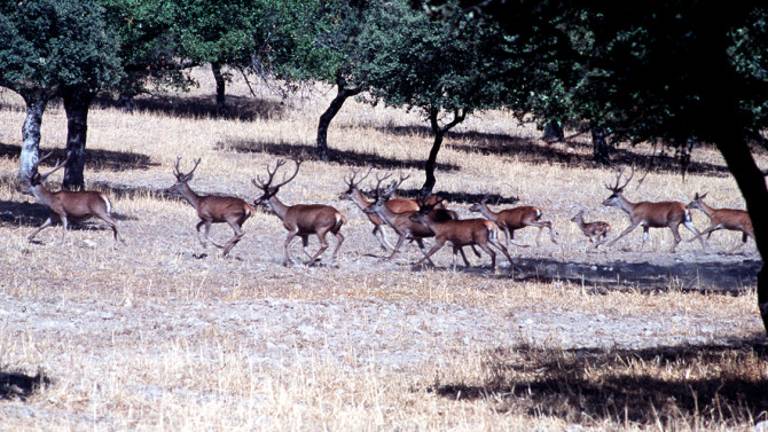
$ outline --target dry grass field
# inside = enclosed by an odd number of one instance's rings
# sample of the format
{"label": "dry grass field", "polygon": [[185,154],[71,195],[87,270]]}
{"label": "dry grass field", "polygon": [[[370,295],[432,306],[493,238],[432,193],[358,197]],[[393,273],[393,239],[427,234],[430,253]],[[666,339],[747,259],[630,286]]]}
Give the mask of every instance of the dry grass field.
{"label": "dry grass field", "polygon": [[[540,246],[534,246],[535,229],[519,230],[517,240],[532,247],[511,249],[515,267],[500,259],[500,270],[451,268],[450,247],[435,255],[436,268],[415,269],[410,265],[421,255],[413,244],[394,262],[385,262],[367,220],[351,202],[337,199],[350,167],[367,167],[412,174],[405,189],[418,189],[423,177],[418,166],[430,149],[430,135],[418,113],[350,102],[329,130],[334,161],[316,161],[312,151],[316,121],[333,93],[324,87],[282,101],[261,87],[255,99],[238,80],[228,88],[233,115],[216,115],[208,73],[197,71],[201,86],[190,93],[140,99],[135,114],[126,114],[104,103],[90,113],[88,185],[108,191],[127,245],[114,248],[110,233],[95,222],[70,231],[59,245],[60,226],[41,232],[35,245],[25,239],[46,217],[45,210],[10,185],[16,170],[24,103],[7,90],[0,94],[0,430],[643,430],[751,430],[756,421],[768,419],[768,352],[757,312],[751,272],[759,259],[752,241],[737,254],[723,253],[740,241],[739,233],[715,232],[706,251],[696,243],[682,242],[676,254],[667,253],[672,237],[668,231],[651,230],[651,241],[640,251],[641,229],[610,248],[592,252],[571,219],[576,203],[590,208],[588,219],[607,220],[616,234],[628,224],[620,210],[600,206],[613,173],[591,165],[589,143],[576,136],[567,144],[543,144],[532,124],[519,125],[508,112],[480,112],[456,129],[439,156],[438,190],[454,198],[476,199],[486,193],[520,196],[521,202],[540,206],[559,234],[556,245],[544,235]],[[214,248],[203,249],[195,237],[196,214],[189,205],[161,194],[174,182],[172,167],[176,155],[203,159],[190,186],[199,192],[237,195],[250,201],[258,195],[250,181],[279,156],[308,158],[296,180],[282,189],[279,196],[288,203],[311,202],[332,204],[347,215],[346,239],[337,265],[281,267],[284,228],[276,217],[261,211],[243,225],[247,234],[226,259]],[[683,179],[668,160],[626,195],[633,200],[689,199],[696,192],[709,192],[709,202],[724,207],[743,207],[743,202],[718,153],[705,148],[696,151],[691,173]],[[67,134],[63,108],[53,103],[44,115],[43,149],[62,148]],[[647,270],[614,282],[590,278],[589,272],[627,266]],[[621,148],[618,161],[643,165],[654,149]],[[674,277],[679,268],[698,274],[731,274],[731,279]],[[585,277],[551,274],[569,263],[585,271]],[[230,236],[229,227],[215,226],[212,234],[220,240]],[[466,201],[450,205],[468,217]],[[488,266],[488,258],[469,257],[476,266]],[[696,226],[706,227],[704,215],[694,212]],[[768,155],[760,155],[760,166],[768,168]],[[292,254],[302,256],[298,240]]]}

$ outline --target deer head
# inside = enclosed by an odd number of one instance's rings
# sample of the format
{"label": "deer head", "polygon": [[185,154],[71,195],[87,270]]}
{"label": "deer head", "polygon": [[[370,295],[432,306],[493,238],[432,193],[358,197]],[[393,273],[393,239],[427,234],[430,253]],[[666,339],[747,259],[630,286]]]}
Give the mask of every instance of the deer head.
{"label": "deer head", "polygon": [[55,172],[64,167],[69,159],[71,152],[67,152],[67,157],[62,161],[57,161],[54,167],[45,174],[40,174],[38,170],[40,164],[52,156],[53,152],[49,152],[39,159],[33,173],[26,178],[29,184],[30,188],[23,193],[27,194],[31,194],[33,189],[39,187],[44,184],[48,177]]}
{"label": "deer head", "polygon": [[691,209],[702,209],[704,202],[703,204],[703,199],[707,196],[708,192],[701,195],[697,192],[697,194],[696,192],[694,198],[686,207],[686,208]]}
{"label": "deer head", "polygon": [[359,189],[359,185],[371,174],[372,168],[371,167],[363,176],[359,177],[357,176],[361,173],[358,170],[352,169],[351,174],[344,177],[344,181],[347,186],[347,189],[339,195],[339,199],[343,200],[346,199],[350,199],[355,189]]}
{"label": "deer head", "polygon": [[201,162],[200,158],[194,160],[194,165],[191,171],[184,173],[181,171],[180,164],[182,157],[178,155],[177,157],[173,171],[173,173],[176,179],[176,183],[168,189],[169,192],[174,193],[180,193],[183,186],[187,186],[188,182],[192,180],[195,171]]}
{"label": "deer head", "polygon": [[277,194],[280,188],[294,179],[297,175],[302,161],[294,159],[295,169],[293,173],[289,176],[284,176],[281,182],[277,184],[274,184],[274,177],[279,169],[287,163],[283,158],[276,161],[274,169],[267,166],[267,179],[263,181],[260,175],[256,179],[252,179],[252,183],[260,190],[262,191],[262,195],[254,201],[254,205],[261,205],[266,203],[271,198]]}
{"label": "deer head", "polygon": [[622,198],[622,194],[624,190],[634,176],[634,168],[631,168],[630,174],[622,184],[621,183],[622,178],[624,173],[624,168],[617,174],[615,185],[605,184],[605,187],[613,193],[610,196],[604,200],[602,204],[605,206],[617,206],[619,202]]}

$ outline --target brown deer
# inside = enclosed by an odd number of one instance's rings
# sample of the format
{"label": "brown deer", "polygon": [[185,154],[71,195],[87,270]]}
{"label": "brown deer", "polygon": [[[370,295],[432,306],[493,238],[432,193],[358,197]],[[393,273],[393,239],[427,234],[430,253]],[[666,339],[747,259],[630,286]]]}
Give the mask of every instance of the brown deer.
{"label": "brown deer", "polygon": [[[476,245],[485,251],[491,258],[491,268],[496,269],[496,254],[490,246],[497,248],[504,254],[512,267],[512,261],[507,249],[498,242],[498,232],[499,228],[496,223],[485,219],[476,219],[435,221],[429,214],[433,207],[425,204],[420,211],[412,214],[410,220],[426,225],[435,234],[435,244],[416,265],[421,265],[425,261],[431,261],[430,257],[444,246],[446,242],[450,242],[454,249],[454,266],[456,249],[465,246]],[[469,266],[465,259],[465,265]]]}
{"label": "brown deer", "polygon": [[623,196],[623,191],[634,175],[634,168],[621,186],[620,184],[624,169],[617,174],[616,182],[613,186],[605,184],[606,188],[613,193],[603,201],[602,205],[616,207],[626,212],[630,220],[630,224],[620,235],[609,242],[608,246],[612,245],[635,229],[639,226],[643,226],[643,236],[641,250],[648,238],[649,228],[669,228],[672,232],[674,239],[670,252],[674,252],[681,239],[678,225],[683,224],[686,228],[699,238],[701,245],[705,246],[703,240],[699,237],[699,233],[693,224],[690,212],[683,203],[674,201],[654,202],[631,202]]}
{"label": "brown deer", "polygon": [[[548,229],[552,243],[557,244],[553,230],[551,221],[541,220],[542,214],[542,210],[533,206],[520,206],[495,212],[487,204],[489,197],[485,196],[479,203],[474,204],[468,209],[473,212],[479,212],[487,219],[495,223],[504,231],[506,240],[507,248],[514,237],[514,231],[520,229],[527,227],[537,227],[539,230],[536,237],[536,244],[540,246],[540,237],[544,228]],[[513,199],[517,202],[517,197]]]}
{"label": "brown deer", "polygon": [[[222,256],[226,257],[234,246],[242,239],[245,233],[241,225],[255,213],[256,209],[241,198],[229,196],[199,195],[192,190],[188,184],[193,178],[194,173],[202,159],[195,159],[193,169],[187,173],[183,173],[180,168],[181,156],[178,156],[173,170],[176,181],[167,191],[180,194],[190,205],[194,207],[200,220],[196,226],[198,238],[204,248],[208,239],[214,246],[223,249]],[[209,237],[210,228],[213,223],[227,223],[232,229],[234,234],[232,238],[223,245],[216,242]],[[204,238],[200,236],[200,227],[204,227]]]}
{"label": "brown deer", "polygon": [[707,234],[707,241],[714,231],[722,229],[742,232],[742,242],[728,252],[732,252],[742,247],[747,242],[749,237],[754,238],[754,231],[750,217],[747,211],[738,209],[716,208],[711,207],[702,201],[707,195],[707,193],[700,195],[696,193],[693,200],[687,205],[687,209],[697,209],[703,212],[710,220],[710,226],[703,231],[697,236],[687,241],[691,241]]}
{"label": "brown deer", "polygon": [[595,248],[597,248],[606,241],[608,234],[610,233],[611,227],[609,223],[602,221],[585,222],[584,217],[586,210],[581,208],[570,220],[576,224],[585,236],[587,236],[590,242],[593,243]]}
{"label": "brown deer", "polygon": [[[51,214],[43,224],[29,236],[28,240],[32,242],[36,235],[49,226],[53,225],[54,218],[58,218],[62,222],[63,228],[61,239],[62,244],[70,219],[85,219],[91,217],[96,217],[102,220],[112,229],[115,242],[119,241],[125,243],[118,232],[115,220],[111,216],[112,207],[109,200],[104,194],[93,191],[64,191],[52,192],[47,189],[44,183],[49,176],[67,164],[69,154],[64,161],[56,163],[53,169],[43,175],[36,171],[28,179],[30,185],[29,191],[39,203],[48,207]],[[53,152],[49,152],[38,161],[38,165],[50,157]]]}
{"label": "brown deer", "polygon": [[[297,237],[301,237],[304,252],[310,259],[308,264],[313,265],[321,254],[329,247],[326,236],[330,231],[337,238],[337,244],[332,255],[334,263],[344,238],[340,231],[341,227],[347,222],[346,217],[333,207],[327,205],[311,204],[307,205],[303,204],[289,206],[280,201],[276,195],[281,187],[293,180],[297,176],[302,161],[294,160],[296,166],[292,175],[283,177],[282,182],[273,185],[275,174],[287,162],[281,159],[277,161],[274,170],[267,166],[267,180],[262,180],[259,176],[251,182],[262,191],[262,196],[254,201],[254,205],[265,205],[282,220],[284,226],[288,231],[288,235],[284,243],[284,265],[288,266],[292,261],[289,252],[290,243]],[[311,257],[306,251],[309,235],[317,235],[321,245],[318,251]]]}

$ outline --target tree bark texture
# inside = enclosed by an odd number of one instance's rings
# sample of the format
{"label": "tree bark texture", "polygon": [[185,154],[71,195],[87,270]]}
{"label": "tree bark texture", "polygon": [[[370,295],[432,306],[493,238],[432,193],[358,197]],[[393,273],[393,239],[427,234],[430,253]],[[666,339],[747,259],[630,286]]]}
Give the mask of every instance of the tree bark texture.
{"label": "tree bark texture", "polygon": [[340,110],[347,99],[360,93],[360,89],[354,88],[346,88],[342,83],[337,86],[337,94],[320,117],[318,125],[316,143],[318,154],[322,160],[329,160],[327,136],[330,124]]}
{"label": "tree bark texture", "polygon": [[39,158],[39,148],[41,136],[41,127],[43,114],[48,101],[48,96],[40,93],[24,95],[26,107],[26,116],[22,128],[22,143],[19,161],[18,179],[21,185],[29,186],[29,180],[32,174],[36,171]]}
{"label": "tree bark texture", "polygon": [[68,159],[65,168],[62,187],[69,190],[81,190],[85,188],[84,174],[87,134],[87,124],[88,112],[94,95],[84,87],[65,88],[62,93],[64,107],[67,118],[67,140],[66,147]]}
{"label": "tree bark texture", "polygon": [[224,109],[226,106],[226,81],[221,69],[222,67],[221,63],[214,62],[211,63],[212,71],[216,85],[216,104],[219,109]]}

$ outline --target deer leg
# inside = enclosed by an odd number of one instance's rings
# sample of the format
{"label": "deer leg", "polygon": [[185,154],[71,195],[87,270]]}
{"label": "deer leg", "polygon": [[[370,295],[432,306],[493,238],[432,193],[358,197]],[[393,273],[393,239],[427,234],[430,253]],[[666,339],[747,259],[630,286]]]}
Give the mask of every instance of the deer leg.
{"label": "deer leg", "polygon": [[222,254],[223,257],[226,257],[233,247],[241,240],[245,233],[242,229],[239,223],[228,221],[228,223],[234,231],[234,235],[227,243]]}
{"label": "deer leg", "polygon": [[399,252],[400,248],[405,240],[406,236],[404,233],[400,234],[397,242],[395,246],[394,247],[392,252],[388,258],[386,258],[388,261],[393,259],[398,252]]}
{"label": "deer leg", "polygon": [[707,228],[703,231],[699,233],[695,236],[687,241],[687,242],[691,242],[698,239],[701,240],[701,239],[705,234],[708,241],[710,237],[713,232],[722,229],[722,225],[720,224],[715,224],[717,225],[712,225]]}
{"label": "deer leg", "polygon": [[301,237],[300,235],[302,242],[302,249],[307,258],[311,260],[312,256],[306,249],[308,247],[309,243],[309,236],[307,235],[302,235]]}
{"label": "deer leg", "polygon": [[339,232],[338,231],[335,235],[337,240],[337,243],[332,255],[332,259],[334,263],[336,262],[339,250],[340,250],[341,246],[345,239],[345,237]]}
{"label": "deer leg", "polygon": [[125,240],[120,236],[117,229],[116,222],[112,219],[110,215],[103,214],[97,216],[108,224],[110,228],[111,228],[113,232],[113,237],[116,244],[119,241],[125,244]]}
{"label": "deer leg", "polygon": [[53,222],[53,221],[52,217],[48,217],[48,219],[39,227],[31,234],[28,237],[28,241],[33,241],[34,237],[40,232],[46,228],[52,226]]}
{"label": "deer leg", "polygon": [[414,239],[417,243],[421,251],[425,256],[430,265],[435,266],[434,262],[427,256],[426,257],[425,247],[423,241],[423,239],[419,238]]}
{"label": "deer leg", "polygon": [[674,225],[669,227],[671,230],[673,234],[674,240],[674,242],[670,250],[670,253],[674,253],[677,245],[681,242],[681,237],[679,233],[679,223],[678,225]]}
{"label": "deer leg", "polygon": [[68,229],[68,218],[64,215],[60,215],[60,218],[62,222],[63,226],[63,228],[61,238],[61,244],[63,244],[65,239],[65,235]]}
{"label": "deer leg", "polygon": [[482,249],[490,256],[491,260],[491,269],[495,269],[496,267],[496,253],[485,243],[478,243],[478,246]]}
{"label": "deer leg", "polygon": [[[427,252],[424,255],[424,257],[415,263],[415,266],[423,265],[424,261],[428,261],[434,267],[434,263],[431,261],[430,257],[440,249],[444,246],[445,242],[438,239],[436,239],[435,245]],[[423,246],[421,239],[417,239],[417,240],[422,248]],[[424,252],[423,247],[421,251]]]}
{"label": "deer leg", "polygon": [[639,249],[643,250],[644,248],[645,243],[649,240],[649,227],[644,225],[643,227],[642,225],[643,232],[642,237],[641,248]]}
{"label": "deer leg", "polygon": [[204,235],[206,240],[209,241],[215,246],[222,249],[225,248],[225,245],[220,244],[211,238],[209,234],[210,228],[213,222],[209,221],[204,221]]}
{"label": "deer leg", "polygon": [[379,242],[382,250],[387,251],[393,248],[393,247],[389,242],[386,237],[384,230],[381,224],[377,225],[374,225],[373,233]]}
{"label": "deer leg", "polygon": [[323,231],[318,231],[317,235],[320,242],[320,247],[316,253],[310,259],[307,265],[313,265],[318,258],[329,246],[329,245],[326,239],[327,230]]}
{"label": "deer leg", "polygon": [[[200,228],[207,222],[202,220],[197,223],[196,228],[198,239],[200,242],[203,248],[204,248],[208,247],[203,237],[201,237]],[[206,236],[207,238],[207,233]]]}
{"label": "deer leg", "polygon": [[508,248],[510,243],[510,242],[513,237],[513,235],[512,233],[506,225],[505,225],[503,229],[505,236],[505,243]]}
{"label": "deer leg", "polygon": [[510,264],[510,268],[512,268],[513,264],[507,248],[495,240],[490,240],[489,238],[489,243],[501,251],[505,256],[508,260]]}
{"label": "deer leg", "polygon": [[475,246],[475,245],[471,244],[470,247],[476,256],[478,258],[482,257],[481,256],[480,252],[479,252]]}
{"label": "deer leg", "polygon": [[694,234],[694,238],[698,238],[702,247],[702,248],[706,248],[706,245],[703,238],[702,237],[700,232],[698,231],[690,220],[682,221],[685,228]]}
{"label": "deer leg", "polygon": [[620,235],[608,243],[608,246],[612,246],[614,244],[620,239],[627,235],[639,226],[639,222],[637,223],[633,223],[629,225]]}
{"label": "deer leg", "polygon": [[[455,267],[455,259],[458,252],[461,256],[463,261],[466,267],[471,267],[471,264],[469,262],[463,249],[463,247],[458,247],[454,245],[453,248],[452,266]],[[472,246],[473,250],[477,253],[477,250]]]}
{"label": "deer leg", "polygon": [[294,231],[290,231],[284,243],[284,258],[283,265],[287,267],[292,261],[289,252],[289,248],[290,244],[297,235],[299,230]]}

